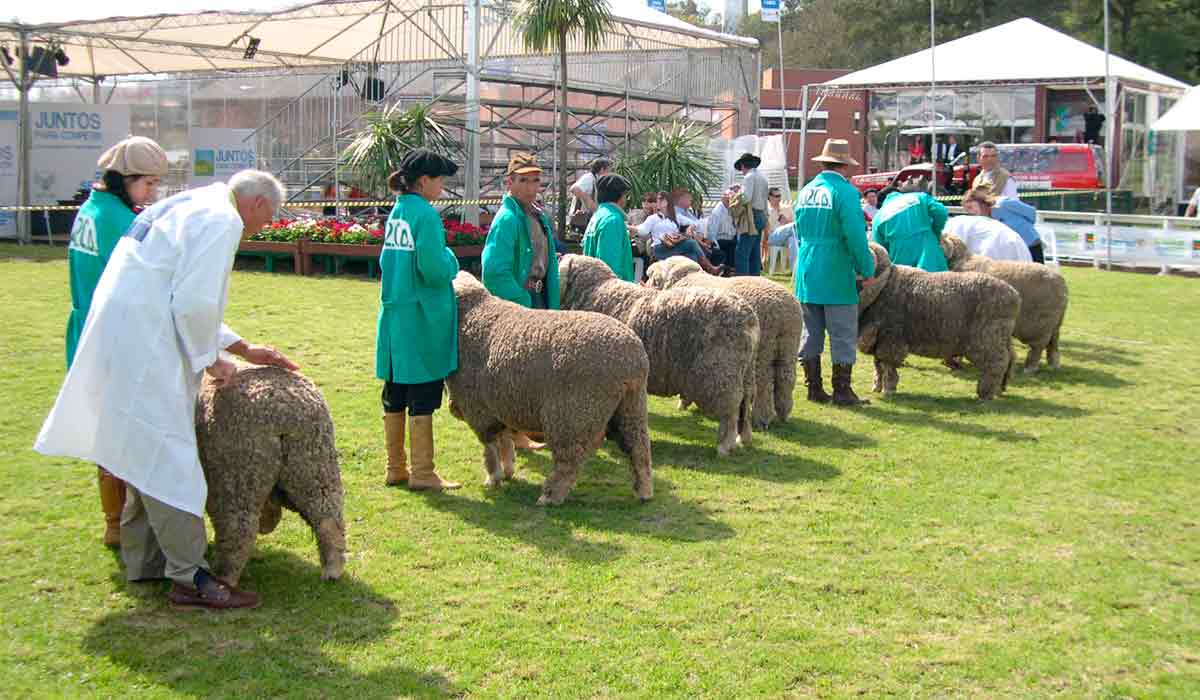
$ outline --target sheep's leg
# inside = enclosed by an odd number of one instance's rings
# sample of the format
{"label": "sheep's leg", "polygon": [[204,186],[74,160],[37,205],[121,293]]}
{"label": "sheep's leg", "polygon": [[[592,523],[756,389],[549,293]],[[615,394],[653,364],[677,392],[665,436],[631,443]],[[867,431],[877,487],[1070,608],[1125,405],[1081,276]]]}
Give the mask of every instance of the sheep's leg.
{"label": "sheep's leg", "polygon": [[627,389],[618,406],[610,423],[614,428],[619,448],[629,456],[635,494],[643,501],[651,499],[653,495],[651,448],[648,430],[647,399],[644,385],[639,384]]}
{"label": "sheep's leg", "polygon": [[314,434],[295,436],[288,439],[286,445],[287,463],[280,477],[280,487],[287,495],[288,500],[313,531],[317,541],[321,563],[323,580],[338,579],[343,572],[345,556],[345,530],[343,516],[343,503],[344,495],[332,432],[319,432]]}
{"label": "sheep's leg", "polygon": [[1043,346],[1036,344],[1030,344],[1028,353],[1022,369],[1023,373],[1028,374],[1033,374],[1038,372],[1043,350]]}
{"label": "sheep's leg", "polygon": [[490,488],[497,488],[501,486],[504,479],[504,472],[500,452],[499,435],[496,438],[483,446],[484,465],[486,474],[485,487]]}
{"label": "sheep's leg", "polygon": [[344,526],[341,519],[325,518],[320,521],[315,529],[322,569],[321,580],[335,580],[339,579],[344,570],[346,548]]}
{"label": "sheep's leg", "polygon": [[877,394],[883,390],[884,376],[886,373],[881,362],[878,358],[874,358],[873,364],[874,366],[873,382],[872,391]]}
{"label": "sheep's leg", "polygon": [[1059,327],[1055,328],[1047,346],[1047,362],[1050,369],[1057,370],[1060,366],[1061,361],[1059,349],[1059,341],[1061,325],[1062,322],[1060,318]]}
{"label": "sheep's leg", "polygon": [[793,393],[797,382],[796,360],[799,344],[799,340],[797,336],[795,344],[786,340],[781,340],[777,343],[774,366],[773,398],[775,405],[776,420],[782,422],[788,419],[793,407]]}
{"label": "sheep's leg", "polygon": [[515,449],[514,436],[512,432],[506,431],[499,437],[499,454],[504,480],[511,480],[515,475]]}
{"label": "sheep's leg", "polygon": [[678,409],[682,411],[689,409],[691,405],[691,401],[681,395],[678,402]]}
{"label": "sheep's leg", "polygon": [[281,519],[282,515],[282,505],[274,498],[273,494],[269,494],[262,507],[259,524],[258,535],[264,535],[269,534],[274,531]]}
{"label": "sheep's leg", "polygon": [[981,369],[981,374],[977,387],[977,397],[982,400],[990,400],[996,397],[1006,386],[1008,376],[1014,368],[1015,362],[1015,355],[1007,344],[999,351],[986,356],[975,354],[967,354],[969,360]]}
{"label": "sheep's leg", "polygon": [[[766,430],[775,419],[775,403],[774,399],[775,387],[772,357],[773,353],[773,344],[766,338],[760,340],[755,357],[754,378],[755,398],[753,406],[753,428],[761,431]],[[796,363],[792,362],[793,369]]]}
{"label": "sheep's leg", "polygon": [[899,376],[897,368],[904,360],[887,360],[875,358],[875,383],[884,397],[888,397],[892,396],[896,393],[899,380]]}
{"label": "sheep's leg", "polygon": [[262,469],[263,481],[251,483],[248,488],[243,484],[227,483],[219,475],[232,475],[245,468],[242,464],[233,466],[209,462],[208,467],[211,475],[209,516],[213,526],[215,563],[213,573],[235,587],[254,549],[264,508],[275,485],[272,475],[279,472],[278,465],[282,458],[278,442],[262,446],[248,457]]}
{"label": "sheep's leg", "polygon": [[739,437],[737,429],[738,421],[738,414],[736,410],[732,415],[728,415],[719,419],[718,430],[718,442],[717,446],[718,454],[723,457],[729,455],[737,445],[737,441]]}
{"label": "sheep's leg", "polygon": [[557,450],[553,449],[555,462],[555,469],[547,478],[543,486],[542,493],[537,502],[538,506],[551,505],[558,505],[562,503],[577,481],[580,467],[584,459],[583,449]]}

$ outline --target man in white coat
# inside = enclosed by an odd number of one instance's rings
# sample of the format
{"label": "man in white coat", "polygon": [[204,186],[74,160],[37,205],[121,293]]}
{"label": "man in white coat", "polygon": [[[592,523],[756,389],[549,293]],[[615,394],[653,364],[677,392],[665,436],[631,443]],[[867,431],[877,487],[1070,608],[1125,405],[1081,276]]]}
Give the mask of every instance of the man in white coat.
{"label": "man in white coat", "polygon": [[122,517],[122,555],[129,581],[171,578],[170,602],[178,608],[229,608],[258,606],[258,595],[230,587],[211,575],[204,557],[207,541],[203,516],[208,491],[198,456],[194,424],[195,405],[204,372],[223,384],[234,376],[237,366],[220,356],[221,349],[236,353],[254,363],[296,368],[285,356],[269,348],[248,345],[222,323],[227,300],[229,275],[240,241],[269,223],[285,195],[282,185],[268,173],[250,170],[237,173],[228,184],[219,183],[175,195],[145,210],[118,243],[96,289],[74,361],[34,447],[43,454],[75,457],[104,465],[128,484],[127,501]]}

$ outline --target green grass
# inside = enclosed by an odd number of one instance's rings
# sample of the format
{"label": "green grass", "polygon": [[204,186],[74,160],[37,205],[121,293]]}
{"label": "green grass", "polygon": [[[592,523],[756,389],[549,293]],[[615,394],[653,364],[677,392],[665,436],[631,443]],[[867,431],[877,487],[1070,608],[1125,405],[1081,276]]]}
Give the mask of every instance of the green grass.
{"label": "green grass", "polygon": [[[235,272],[227,321],[248,339],[279,345],[321,386],[334,414],[346,496],[349,553],[343,581],[321,584],[314,539],[294,513],[260,543],[242,582],[265,597],[260,611],[182,615],[165,607],[163,584],[126,585],[116,557],[100,545],[101,519],[93,466],[38,456],[29,448],[62,380],[62,342],[68,299],[62,252],[0,246],[0,288],[5,321],[0,337],[0,612],[0,695],[41,697],[702,697],[1195,697],[1200,694],[1200,482],[1198,281],[1066,268],[1072,299],[1063,338],[1063,370],[1018,380],[1000,400],[976,402],[973,372],[951,374],[935,361],[910,357],[896,397],[853,412],[798,403],[792,419],[729,460],[716,458],[714,422],[651,398],[656,497],[645,505],[633,497],[627,464],[608,446],[589,462],[566,506],[544,510],[533,505],[550,464],[544,454],[519,454],[517,480],[496,493],[484,492],[480,448],[466,428],[443,411],[435,418],[440,472],[469,485],[454,494],[420,495],[382,487],[384,454],[373,358],[378,285],[364,279]],[[860,395],[869,389],[868,362],[855,377]]]}

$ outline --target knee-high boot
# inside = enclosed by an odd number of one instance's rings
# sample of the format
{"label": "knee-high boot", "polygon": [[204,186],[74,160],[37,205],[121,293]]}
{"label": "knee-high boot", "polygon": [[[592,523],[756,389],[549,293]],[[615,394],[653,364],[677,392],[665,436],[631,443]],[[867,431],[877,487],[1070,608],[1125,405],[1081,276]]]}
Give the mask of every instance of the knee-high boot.
{"label": "knee-high boot", "polygon": [[384,413],[384,419],[386,446],[388,460],[385,485],[390,486],[407,483],[410,477],[405,449],[406,423],[407,416],[405,412],[397,413]]}
{"label": "knee-high boot", "polygon": [[408,485],[411,490],[444,490],[461,488],[460,483],[443,480],[435,471],[434,458],[433,418],[430,414],[425,416],[410,416],[409,421],[409,430],[411,437],[411,467]]}
{"label": "knee-high boot", "polygon": [[125,483],[101,467],[98,467],[98,480],[101,503],[105,521],[105,529],[102,542],[108,547],[120,547],[120,522],[125,500]]}

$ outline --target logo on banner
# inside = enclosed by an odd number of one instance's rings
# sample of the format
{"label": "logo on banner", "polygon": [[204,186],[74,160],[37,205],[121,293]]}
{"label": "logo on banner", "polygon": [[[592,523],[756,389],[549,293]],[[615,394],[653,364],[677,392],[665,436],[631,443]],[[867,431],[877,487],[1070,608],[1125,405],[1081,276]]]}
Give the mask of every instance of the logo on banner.
{"label": "logo on banner", "polygon": [[666,12],[666,4],[665,0],[648,0],[648,6],[652,9],[657,10],[661,12]]}
{"label": "logo on banner", "polygon": [[215,150],[211,149],[196,149],[193,168],[193,175],[200,177],[212,177],[215,173]]}
{"label": "logo on banner", "polygon": [[16,162],[15,147],[11,144],[0,146],[0,174],[6,174],[15,171]]}
{"label": "logo on banner", "polygon": [[103,144],[103,118],[99,112],[39,111],[33,125],[35,139],[45,142],[56,142],[94,144]]}
{"label": "logo on banner", "polygon": [[242,170],[256,166],[256,152],[252,149],[235,149],[219,148],[203,149],[197,148],[194,152],[193,175],[199,177],[215,177],[219,179],[225,179]]}
{"label": "logo on banner", "polygon": [[779,16],[780,4],[779,0],[762,0],[761,5],[761,19],[765,22],[780,22]]}

